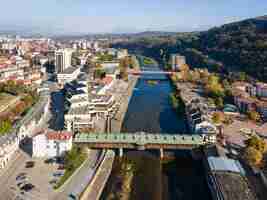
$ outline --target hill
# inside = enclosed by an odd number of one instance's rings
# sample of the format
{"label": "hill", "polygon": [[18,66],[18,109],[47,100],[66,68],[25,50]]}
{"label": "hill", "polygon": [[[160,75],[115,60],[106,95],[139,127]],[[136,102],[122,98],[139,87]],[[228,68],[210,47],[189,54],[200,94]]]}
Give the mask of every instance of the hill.
{"label": "hill", "polygon": [[113,46],[118,47],[125,47],[137,53],[142,53],[147,56],[151,56],[158,60],[168,60],[170,53],[180,53],[186,55],[190,65],[196,67],[207,67],[211,70],[217,71],[234,72],[244,72],[256,78],[263,80],[267,80],[267,15],[259,17],[245,20],[224,25],[220,27],[216,27],[204,32],[188,33],[178,33],[174,35],[149,36],[138,38],[133,38],[127,42],[120,43]]}

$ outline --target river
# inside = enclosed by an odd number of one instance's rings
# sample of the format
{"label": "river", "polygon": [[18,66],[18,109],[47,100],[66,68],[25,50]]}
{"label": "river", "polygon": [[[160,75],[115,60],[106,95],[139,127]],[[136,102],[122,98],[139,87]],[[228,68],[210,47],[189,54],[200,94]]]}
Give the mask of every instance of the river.
{"label": "river", "polygon": [[[193,159],[190,151],[177,151],[171,152],[172,158],[166,162],[154,161],[159,156],[152,152],[129,152],[125,155],[126,159],[137,160],[142,157],[142,164],[143,169],[140,169],[138,173],[140,174],[144,173],[144,177],[138,179],[140,185],[144,185],[144,187],[138,186],[138,183],[133,183],[134,187],[139,187],[138,189],[134,188],[128,198],[120,198],[118,199],[143,200],[152,200],[156,199],[165,200],[193,200],[197,199],[206,200],[211,200],[210,194],[205,179],[205,174],[201,162]],[[142,131],[150,133],[189,133],[184,115],[178,115],[172,107],[169,99],[169,95],[173,89],[169,79],[164,75],[142,75],[139,79],[132,96],[129,105],[122,127],[122,132],[138,132]],[[109,193],[115,193],[119,191],[114,185],[116,181],[116,176],[121,176],[115,171],[119,168],[114,168],[110,178],[103,193],[102,200],[111,199]],[[157,70],[160,68],[156,65],[151,65],[141,68],[144,70]],[[156,79],[158,84],[149,84],[147,80]],[[152,180],[145,180],[145,176]],[[152,164],[153,167],[145,170]],[[121,162],[118,158],[116,162]]]}

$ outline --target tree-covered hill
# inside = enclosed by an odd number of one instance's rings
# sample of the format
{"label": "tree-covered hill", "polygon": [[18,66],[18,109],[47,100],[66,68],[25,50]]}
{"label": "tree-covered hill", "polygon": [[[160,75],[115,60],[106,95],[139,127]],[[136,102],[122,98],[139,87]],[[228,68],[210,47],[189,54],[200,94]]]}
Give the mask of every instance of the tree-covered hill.
{"label": "tree-covered hill", "polygon": [[216,27],[204,32],[192,33],[178,33],[175,35],[153,35],[140,38],[132,38],[127,42],[114,44],[114,47],[122,47],[127,48],[137,53],[141,53],[147,56],[151,56],[159,60],[163,58],[167,60],[171,53],[180,53],[186,55],[189,64],[193,67],[206,67],[211,70],[220,71],[240,71],[245,72],[254,77],[263,80],[267,80],[267,16],[257,17],[258,18],[249,19],[224,25],[220,27]]}

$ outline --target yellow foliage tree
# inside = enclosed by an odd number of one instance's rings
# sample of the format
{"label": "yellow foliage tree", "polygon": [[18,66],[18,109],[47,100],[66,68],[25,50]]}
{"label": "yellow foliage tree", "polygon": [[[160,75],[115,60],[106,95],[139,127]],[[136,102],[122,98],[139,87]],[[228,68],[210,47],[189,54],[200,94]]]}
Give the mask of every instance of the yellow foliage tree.
{"label": "yellow foliage tree", "polygon": [[252,166],[259,166],[257,165],[261,164],[261,162],[263,158],[263,156],[261,152],[256,149],[252,147],[247,147],[244,152],[244,155],[243,156],[246,161]]}

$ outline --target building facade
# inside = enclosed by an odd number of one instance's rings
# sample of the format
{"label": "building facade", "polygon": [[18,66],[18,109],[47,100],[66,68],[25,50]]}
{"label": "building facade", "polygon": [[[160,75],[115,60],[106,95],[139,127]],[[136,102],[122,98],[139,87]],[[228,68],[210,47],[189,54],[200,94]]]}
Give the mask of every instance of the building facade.
{"label": "building facade", "polygon": [[57,73],[61,73],[62,72],[67,68],[71,66],[71,62],[73,50],[71,49],[61,49],[56,51],[55,52],[55,70]]}
{"label": "building facade", "polygon": [[172,70],[177,71],[184,65],[186,64],[186,60],[185,56],[182,56],[178,54],[172,54],[171,57],[171,64]]}
{"label": "building facade", "polygon": [[73,137],[71,132],[58,132],[50,131],[52,132],[47,132],[39,134],[34,137],[33,136],[32,151],[32,157],[46,157],[50,158],[63,156],[66,152],[71,150],[72,146],[72,137]]}

